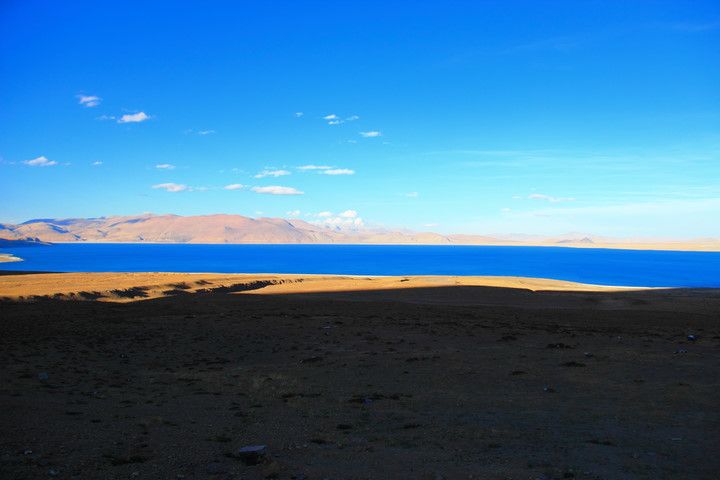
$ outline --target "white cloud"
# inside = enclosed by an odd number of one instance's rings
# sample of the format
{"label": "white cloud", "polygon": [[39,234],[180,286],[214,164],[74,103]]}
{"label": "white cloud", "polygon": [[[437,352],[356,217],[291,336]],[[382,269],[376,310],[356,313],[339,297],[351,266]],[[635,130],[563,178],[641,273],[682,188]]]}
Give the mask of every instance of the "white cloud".
{"label": "white cloud", "polygon": [[304,112],[295,112],[295,114],[294,114],[296,118],[300,118],[300,117],[304,116]]}
{"label": "white cloud", "polygon": [[119,123],[137,123],[145,121],[151,119],[146,113],[142,111],[134,114],[125,114],[120,117],[117,121]]}
{"label": "white cloud", "polygon": [[301,195],[305,193],[303,192],[291,187],[277,186],[264,186],[262,187],[252,187],[252,191],[256,193],[262,194],[281,195]]}
{"label": "white cloud", "polygon": [[357,211],[353,210],[347,210],[338,215],[340,216],[338,217],[345,218],[356,218],[359,216],[358,215]]}
{"label": "white cloud", "polygon": [[569,197],[556,197],[548,195],[536,193],[537,194],[531,194],[526,198],[533,200],[537,200],[546,201],[551,203],[555,203],[568,202],[575,201],[575,198]]}
{"label": "white cloud", "polygon": [[326,170],[334,168],[331,166],[327,166],[309,165],[305,165],[303,166],[297,167],[298,170],[304,170],[302,171],[313,170]]}
{"label": "white cloud", "polygon": [[332,212],[326,211],[320,212],[315,216],[320,219],[312,223],[319,225],[336,228],[339,227],[345,227],[358,228],[364,225],[362,218],[360,218],[357,211],[353,210],[347,210],[335,216]]}
{"label": "white cloud", "polygon": [[354,175],[356,171],[349,169],[324,169],[319,172],[319,173],[327,175]]}
{"label": "white cloud", "polygon": [[323,117],[321,118],[328,121],[337,120],[340,118],[335,114],[330,114]]}
{"label": "white cloud", "polygon": [[434,223],[427,223],[422,225],[424,226],[422,227],[431,228],[436,227],[440,224]]}
{"label": "white cloud", "polygon": [[77,95],[78,101],[79,99],[79,104],[89,108],[98,106],[101,102],[101,98],[97,96],[91,95]]}
{"label": "white cloud", "polygon": [[244,188],[244,185],[240,184],[230,184],[223,187],[226,190],[238,190]]}
{"label": "white cloud", "polygon": [[169,183],[163,183],[161,184],[157,184],[152,186],[153,189],[162,189],[168,192],[178,192],[190,190],[188,186],[183,184]]}
{"label": "white cloud", "polygon": [[203,136],[212,134],[216,133],[215,130],[211,130],[211,129],[209,130],[201,130],[197,132],[197,134]]}
{"label": "white cloud", "polygon": [[58,162],[49,160],[45,156],[41,156],[34,159],[23,161],[26,165],[34,167],[45,167],[58,165]]}
{"label": "white cloud", "polygon": [[103,162],[101,161],[96,161],[91,164],[94,166],[99,166],[103,164]]}
{"label": "white cloud", "polygon": [[350,122],[355,121],[360,119],[361,118],[357,115],[351,115],[351,116],[346,118],[345,120],[346,122]]}
{"label": "white cloud", "polygon": [[165,163],[161,164],[159,164],[155,165],[155,168],[158,169],[170,170],[175,169],[175,166],[171,164]]}
{"label": "white cloud", "polygon": [[374,138],[382,136],[382,133],[379,131],[367,131],[363,132],[359,132],[360,135],[365,138]]}
{"label": "white cloud", "polygon": [[300,216],[301,212],[300,210],[292,210],[287,212],[287,216],[291,218],[295,218]]}
{"label": "white cloud", "polygon": [[405,194],[406,197],[411,198],[415,198],[419,197],[419,193],[417,192],[409,192]]}
{"label": "white cloud", "polygon": [[337,125],[343,123],[343,121],[341,120],[332,120],[328,122],[328,125]]}
{"label": "white cloud", "polygon": [[289,175],[291,174],[291,172],[287,170],[263,170],[263,171],[255,175],[254,178],[277,177]]}
{"label": "white cloud", "polygon": [[95,118],[98,120],[103,120],[101,121],[110,120],[115,120],[116,118],[115,116],[111,115],[106,115],[104,114]]}

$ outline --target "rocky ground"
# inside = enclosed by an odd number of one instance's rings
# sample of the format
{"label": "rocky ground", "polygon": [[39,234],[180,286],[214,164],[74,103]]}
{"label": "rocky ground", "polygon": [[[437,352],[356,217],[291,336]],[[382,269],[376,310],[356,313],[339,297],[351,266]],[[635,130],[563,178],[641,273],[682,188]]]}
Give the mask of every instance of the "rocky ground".
{"label": "rocky ground", "polygon": [[[717,291],[543,292],[502,288],[450,286],[352,292],[253,294],[207,289],[198,293],[169,292],[167,297],[121,303],[45,298],[0,302],[0,477],[4,479],[45,478],[429,479],[717,479],[720,468],[720,295]],[[265,444],[266,450],[254,458],[241,457],[241,447]]]}

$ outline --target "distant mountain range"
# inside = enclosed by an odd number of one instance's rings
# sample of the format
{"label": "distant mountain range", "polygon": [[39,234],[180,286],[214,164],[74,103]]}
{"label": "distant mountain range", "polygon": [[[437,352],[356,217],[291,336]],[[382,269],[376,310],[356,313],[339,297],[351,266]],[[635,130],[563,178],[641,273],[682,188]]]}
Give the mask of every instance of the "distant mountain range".
{"label": "distant mountain range", "polygon": [[488,245],[527,245],[634,248],[660,248],[690,250],[720,250],[720,239],[702,239],[694,241],[662,241],[650,239],[617,240],[578,234],[570,234],[554,237],[519,235],[490,236],[457,234],[453,235],[442,235],[437,233],[365,228],[353,228],[319,225],[296,219],[266,218],[253,218],[237,215],[213,215],[189,216],[144,214],[135,216],[117,216],[82,219],[34,219],[18,224],[0,224],[0,240],[52,242],[160,243],[235,244],[375,244]]}

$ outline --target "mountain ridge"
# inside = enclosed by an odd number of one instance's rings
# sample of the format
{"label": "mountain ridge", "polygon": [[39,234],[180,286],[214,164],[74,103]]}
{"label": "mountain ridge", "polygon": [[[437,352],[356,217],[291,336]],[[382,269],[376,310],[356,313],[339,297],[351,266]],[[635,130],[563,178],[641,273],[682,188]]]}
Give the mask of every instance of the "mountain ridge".
{"label": "mountain ridge", "polygon": [[94,218],[32,219],[16,224],[0,224],[0,239],[63,243],[85,242],[94,243],[186,243],[219,244],[413,244],[436,245],[466,245],[567,246],[591,248],[628,248],[720,251],[720,239],[701,239],[689,241],[678,241],[647,239],[626,240],[592,236],[576,232],[555,236],[523,235],[501,235],[443,234],[375,228],[348,228],[311,223],[301,219],[291,219],[263,217],[255,218],[231,214],[218,214],[191,216],[168,214],[157,215],[146,213],[138,215],[98,217]]}

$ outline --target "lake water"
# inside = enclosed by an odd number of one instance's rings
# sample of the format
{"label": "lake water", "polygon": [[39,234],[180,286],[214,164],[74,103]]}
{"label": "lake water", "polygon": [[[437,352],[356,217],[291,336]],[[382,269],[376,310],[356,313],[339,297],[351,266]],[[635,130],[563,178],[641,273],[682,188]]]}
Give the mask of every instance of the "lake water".
{"label": "lake water", "polygon": [[269,273],[311,273],[365,275],[481,275],[537,277],[607,285],[686,287],[720,287],[720,252],[644,251],[555,247],[453,246],[313,245],[231,245],[147,244],[57,244],[49,246],[37,246],[0,249],[3,253],[13,253],[25,261],[0,264],[0,269],[70,272],[133,272],[144,271],[167,272]]}

